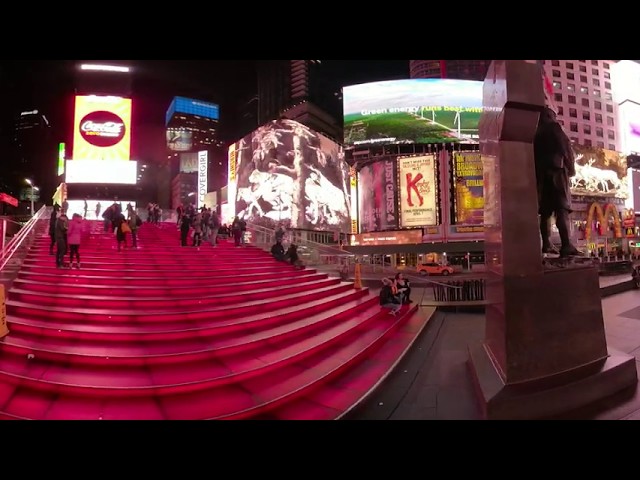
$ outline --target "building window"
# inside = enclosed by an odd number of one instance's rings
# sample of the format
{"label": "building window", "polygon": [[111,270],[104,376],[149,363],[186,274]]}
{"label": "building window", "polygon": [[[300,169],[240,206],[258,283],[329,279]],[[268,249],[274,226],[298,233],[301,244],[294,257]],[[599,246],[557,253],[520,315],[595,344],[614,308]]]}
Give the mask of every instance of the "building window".
{"label": "building window", "polygon": [[595,90],[594,89],[593,94],[596,97],[600,97],[601,95],[601,94],[600,90]]}
{"label": "building window", "polygon": [[598,61],[596,60],[591,60],[591,64],[594,65],[598,66],[596,65],[598,65]]}
{"label": "building window", "polygon": [[596,145],[598,146],[596,147],[603,148],[604,148],[604,142],[600,141],[597,141]]}
{"label": "building window", "polygon": [[558,93],[555,93],[554,96],[554,100],[558,102],[562,102],[563,100],[562,94]]}
{"label": "building window", "polygon": [[572,80],[574,80],[575,76],[573,75],[575,74],[571,72],[567,72],[567,79]]}
{"label": "building window", "polygon": [[611,92],[605,92],[605,99],[608,100],[612,100],[612,96]]}
{"label": "building window", "polygon": [[583,94],[588,94],[588,90],[589,91],[587,87],[580,87],[580,92]]}
{"label": "building window", "polygon": [[552,76],[555,77],[559,78],[561,75],[560,76],[560,71],[558,70],[552,70]]}
{"label": "building window", "polygon": [[562,106],[558,106],[558,115],[563,115],[563,108]]}
{"label": "building window", "polygon": [[606,81],[604,82],[605,88],[610,90],[611,88],[611,83]]}
{"label": "building window", "polygon": [[557,60],[552,60],[551,64],[553,65],[551,66],[559,66],[560,64],[561,63]]}
{"label": "building window", "polygon": [[571,91],[575,91],[575,84],[568,84],[567,87],[568,90]]}
{"label": "building window", "polygon": [[613,113],[613,108],[612,104],[607,104],[606,107],[606,111],[610,113]]}
{"label": "building window", "polygon": [[572,143],[578,143],[578,139],[574,137],[571,137],[570,139]]}
{"label": "building window", "polygon": [[559,119],[558,122],[560,125],[564,126],[565,123],[564,120]]}
{"label": "building window", "polygon": [[584,111],[583,110],[582,115],[583,120],[590,121],[590,112],[588,111]]}
{"label": "building window", "polygon": [[614,118],[612,117],[607,116],[607,125],[610,126],[614,126]]}
{"label": "building window", "polygon": [[603,119],[602,114],[596,113],[595,115],[595,119],[596,123],[602,123]]}
{"label": "building window", "polygon": [[575,122],[570,122],[570,131],[573,132],[578,132],[578,124]]}
{"label": "building window", "polygon": [[592,69],[592,75],[597,76],[599,75],[599,73],[598,69],[594,69],[596,68]]}
{"label": "building window", "polygon": [[596,127],[596,136],[602,138],[604,137],[603,127]]}
{"label": "building window", "polygon": [[586,63],[586,60],[579,60],[579,62],[584,63]]}
{"label": "building window", "polygon": [[583,83],[587,83],[588,81],[586,76],[582,75],[580,75],[580,81]]}
{"label": "building window", "polygon": [[598,86],[599,88],[600,84],[600,83],[599,79],[595,78],[593,80],[593,84],[594,86]]}
{"label": "building window", "polygon": [[608,72],[604,72],[604,78],[606,79],[610,79],[610,73]]}
{"label": "building window", "polygon": [[584,145],[588,147],[591,147],[592,145],[592,141],[589,139],[585,139],[584,141]]}
{"label": "building window", "polygon": [[587,70],[586,66],[582,65],[579,66],[579,71],[582,72],[586,73],[587,71]]}
{"label": "building window", "polygon": [[573,118],[577,118],[577,110],[574,108],[570,108],[569,111],[569,116]]}
{"label": "building window", "polygon": [[566,68],[569,69],[573,70],[574,68],[574,64],[569,62],[566,62]]}
{"label": "building window", "polygon": [[584,134],[589,135],[591,134],[591,129],[590,125],[583,125],[583,130]]}
{"label": "building window", "polygon": [[599,101],[594,101],[594,108],[599,109],[597,110],[601,110],[602,108],[602,103]]}
{"label": "building window", "polygon": [[587,98],[582,98],[581,101],[582,106],[589,107],[589,99]]}
{"label": "building window", "polygon": [[568,98],[568,103],[572,104],[576,104],[576,97],[573,95],[569,95]]}
{"label": "building window", "polygon": [[562,86],[561,82],[557,81],[554,81],[553,84],[554,88],[561,89],[562,87]]}
{"label": "building window", "polygon": [[610,130],[608,130],[608,139],[611,140],[615,140],[615,135],[614,131]]}
{"label": "building window", "polygon": [[603,65],[604,69],[608,69],[607,70],[611,67],[610,66],[608,63],[604,63]]}
{"label": "building window", "polygon": [[609,150],[614,150],[614,152],[616,148],[615,145],[611,144],[608,145]]}

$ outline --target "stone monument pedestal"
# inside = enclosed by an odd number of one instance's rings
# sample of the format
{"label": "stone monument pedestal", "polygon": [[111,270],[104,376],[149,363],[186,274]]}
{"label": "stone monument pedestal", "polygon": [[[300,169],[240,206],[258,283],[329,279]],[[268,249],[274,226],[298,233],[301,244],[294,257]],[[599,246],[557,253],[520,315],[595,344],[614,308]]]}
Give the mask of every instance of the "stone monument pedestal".
{"label": "stone monument pedestal", "polygon": [[545,105],[541,73],[537,65],[517,60],[494,60],[484,83],[483,112],[480,123],[481,154],[483,159],[485,202],[485,257],[487,279],[486,335],[483,344],[470,348],[469,362],[483,412],[488,419],[530,419],[550,417],[575,409],[611,395],[637,383],[636,363],[633,356],[607,350],[597,269],[592,266],[571,266],[566,268],[544,269],[542,261],[533,142],[540,113]]}
{"label": "stone monument pedestal", "polygon": [[[543,271],[541,275],[512,279],[504,287],[505,302],[487,306],[488,313],[522,320],[509,322],[507,339],[508,345],[495,345],[494,340],[502,337],[501,332],[487,332],[487,341],[481,345],[470,348],[470,364],[484,416],[489,419],[531,419],[548,417],[575,409],[611,395],[637,382],[635,358],[619,352],[607,351],[597,271],[592,266]],[[495,352],[509,352],[508,357],[496,358]],[[487,289],[500,288],[500,284],[490,284]],[[496,328],[496,324],[487,322],[487,329]]]}

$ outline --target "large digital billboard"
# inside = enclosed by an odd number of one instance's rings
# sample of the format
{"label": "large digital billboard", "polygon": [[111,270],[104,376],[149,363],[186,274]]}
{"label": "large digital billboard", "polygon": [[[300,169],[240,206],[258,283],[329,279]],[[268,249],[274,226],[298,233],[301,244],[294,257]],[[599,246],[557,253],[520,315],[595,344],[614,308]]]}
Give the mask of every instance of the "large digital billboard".
{"label": "large digital billboard", "polygon": [[65,183],[70,184],[122,184],[135,185],[137,182],[137,161],[121,162],[108,162],[97,160],[68,160],[66,163],[66,176]]}
{"label": "large digital billboard", "polygon": [[165,121],[167,126],[175,113],[184,113],[190,115],[198,116],[215,120],[219,120],[219,105],[200,100],[183,97],[174,97],[166,114]]}
{"label": "large digital billboard", "polygon": [[347,233],[351,232],[351,185],[348,168],[341,148],[338,144],[297,122],[284,119],[271,122],[261,127],[232,146],[229,151],[229,195],[235,194],[235,213],[247,221],[272,228],[281,221],[287,228],[337,231]]}
{"label": "large digital billboard", "polygon": [[391,230],[396,230],[398,226],[398,215],[397,206],[398,200],[396,187],[397,177],[397,163],[395,159],[380,161],[363,167],[358,174],[358,185],[360,213],[360,232],[364,233]]}
{"label": "large digital billboard", "polygon": [[483,168],[481,156],[479,152],[454,152],[452,156],[452,166],[451,170],[452,186],[454,193],[453,224],[458,225],[484,225],[484,191]]}
{"label": "large digital billboard", "polygon": [[72,159],[78,161],[93,160],[108,161],[112,160],[123,161],[130,160],[131,130],[131,115],[132,103],[131,99],[111,96],[75,96],[74,134]]}
{"label": "large digital billboard", "polygon": [[435,169],[436,156],[431,154],[420,156],[398,158],[400,207],[401,223],[401,228],[429,226],[437,225],[438,221],[437,208],[437,198],[438,192]]}
{"label": "large digital billboard", "polygon": [[625,156],[615,151],[594,147],[590,147],[574,144],[573,148],[576,155],[575,169],[576,175],[571,178],[571,192],[575,195],[580,195],[606,197],[612,197],[626,199],[629,195],[627,162]]}
{"label": "large digital billboard", "polygon": [[166,130],[167,149],[177,152],[186,152],[192,149],[193,145],[193,132],[189,130],[183,129],[176,129],[170,128]]}
{"label": "large digital billboard", "polygon": [[479,121],[482,110],[482,94],[483,82],[462,80],[436,79],[413,79],[404,80],[377,82],[345,87],[343,91],[345,145],[358,145],[400,143],[457,143],[465,141],[477,142]]}

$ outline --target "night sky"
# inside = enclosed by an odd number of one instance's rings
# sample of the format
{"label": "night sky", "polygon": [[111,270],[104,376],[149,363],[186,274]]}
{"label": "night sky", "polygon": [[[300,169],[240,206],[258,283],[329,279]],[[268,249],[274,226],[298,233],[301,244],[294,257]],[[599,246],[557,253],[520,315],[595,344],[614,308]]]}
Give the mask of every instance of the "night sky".
{"label": "night sky", "polygon": [[[257,92],[255,60],[127,60],[135,67],[134,86],[133,132],[132,153],[132,157],[140,160],[164,155],[162,141],[155,141],[152,148],[145,138],[159,139],[158,130],[164,127],[165,114],[172,98],[177,95],[186,96],[220,104],[220,137],[227,145],[247,134],[238,125],[239,107]],[[77,60],[1,60],[0,65],[0,87],[3,93],[0,102],[0,151],[4,152],[3,166],[10,167],[16,160],[9,155],[14,121],[21,111],[37,109],[46,115],[50,123],[55,141],[71,143],[73,113],[74,77]],[[322,60],[323,68],[336,79],[336,83],[343,86],[371,81],[408,78],[408,60]]]}
{"label": "night sky", "polygon": [[[256,80],[254,61],[248,60],[225,61],[167,60],[133,60],[136,71],[134,88],[137,104],[137,122],[145,124],[164,125],[164,116],[172,97],[176,95],[189,96],[221,104],[221,125],[227,120],[233,123],[238,104],[254,93]],[[65,101],[72,93],[75,60],[17,61],[0,61],[0,77],[5,91],[10,93],[4,97],[7,103],[0,114],[5,117],[2,124],[6,124],[6,115],[25,109],[37,108],[46,113],[56,131],[60,130],[62,136],[69,128],[68,120],[70,113]],[[408,78],[408,60],[323,60],[324,67],[343,85],[379,80],[402,78]],[[224,130],[233,138],[232,128]]]}

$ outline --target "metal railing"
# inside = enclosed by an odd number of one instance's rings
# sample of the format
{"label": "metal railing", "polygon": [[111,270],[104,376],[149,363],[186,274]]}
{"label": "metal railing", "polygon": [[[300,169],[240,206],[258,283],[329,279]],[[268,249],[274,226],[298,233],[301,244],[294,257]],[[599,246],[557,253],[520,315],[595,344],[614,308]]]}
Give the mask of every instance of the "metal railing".
{"label": "metal railing", "polygon": [[43,206],[21,229],[5,246],[0,254],[0,272],[3,271],[9,262],[19,250],[20,248],[29,246],[31,241],[37,233],[37,232],[35,227],[43,221],[48,221],[48,214],[50,214],[50,207]]}
{"label": "metal railing", "polygon": [[[355,255],[349,252],[333,246],[315,242],[301,238],[291,238],[291,232],[285,232],[285,237],[283,243],[295,243],[298,247],[298,254],[303,263],[314,266],[321,265],[342,265],[355,263],[356,259]],[[249,242],[266,251],[270,252],[271,248],[276,242],[276,231],[262,226],[251,223],[247,223],[247,231],[249,235]]]}

